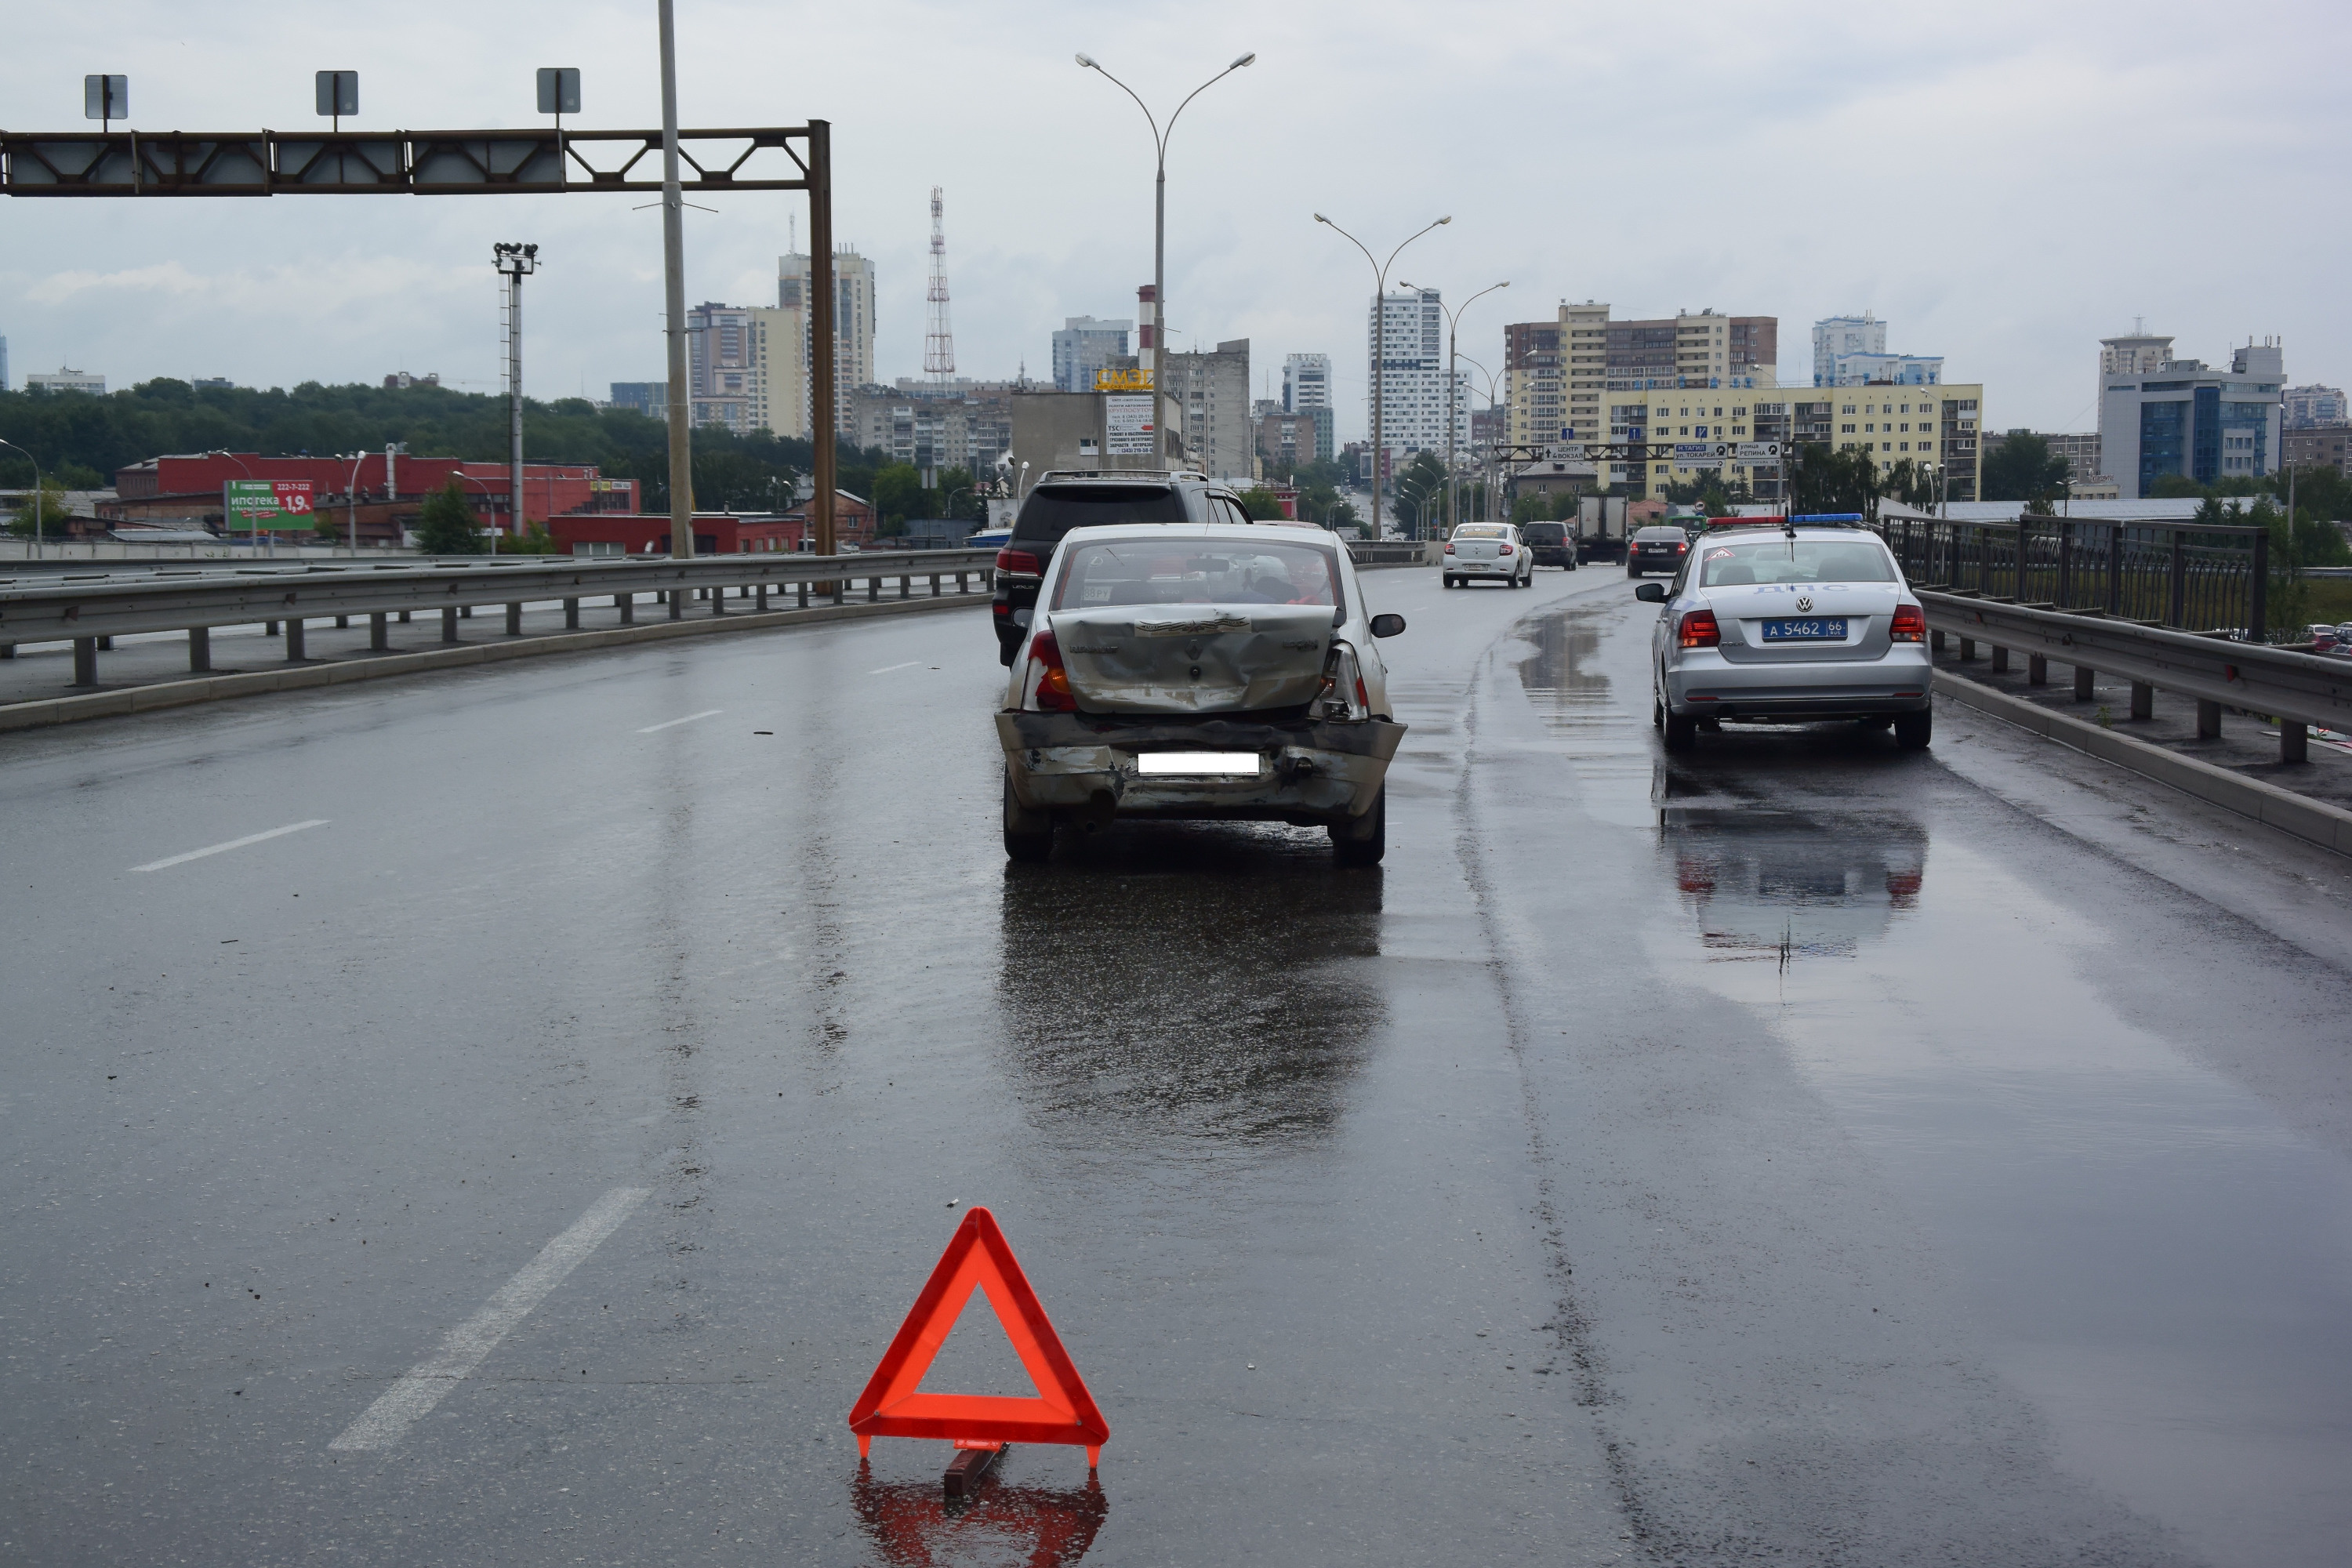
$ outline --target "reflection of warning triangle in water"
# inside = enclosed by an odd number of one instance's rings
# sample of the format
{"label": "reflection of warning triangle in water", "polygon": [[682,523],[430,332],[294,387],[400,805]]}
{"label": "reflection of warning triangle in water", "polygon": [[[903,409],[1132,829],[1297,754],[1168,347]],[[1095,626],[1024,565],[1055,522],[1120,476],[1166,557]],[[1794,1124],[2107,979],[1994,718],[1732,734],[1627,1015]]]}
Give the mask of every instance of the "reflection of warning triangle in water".
{"label": "reflection of warning triangle in water", "polygon": [[[875,1436],[1066,1444],[1086,1447],[1092,1468],[1109,1430],[992,1215],[984,1206],[969,1210],[848,1417],[864,1456]],[[975,1288],[982,1289],[1040,1395],[1015,1397],[921,1393],[919,1386]]]}

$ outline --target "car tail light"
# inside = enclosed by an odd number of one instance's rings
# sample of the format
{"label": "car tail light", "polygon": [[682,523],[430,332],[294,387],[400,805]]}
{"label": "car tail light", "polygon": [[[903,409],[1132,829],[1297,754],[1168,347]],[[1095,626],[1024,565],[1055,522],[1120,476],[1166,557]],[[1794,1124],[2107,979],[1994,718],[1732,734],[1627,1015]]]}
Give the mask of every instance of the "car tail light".
{"label": "car tail light", "polygon": [[1711,610],[1698,609],[1686,612],[1679,623],[1678,635],[1679,645],[1685,648],[1720,646],[1720,635],[1718,624]]}
{"label": "car tail light", "polygon": [[1362,721],[1370,718],[1368,693],[1361,673],[1360,663],[1350,645],[1336,640],[1327,658],[1323,688],[1317,700],[1322,717],[1328,720]]}
{"label": "car tail light", "polygon": [[995,569],[1000,572],[1017,574],[1038,575],[1042,574],[1042,565],[1037,556],[1033,552],[1007,548],[998,551],[995,561]]}
{"label": "car tail light", "polygon": [[1453,542],[1449,541],[1444,546],[1444,553],[1455,553],[1455,547]]}
{"label": "car tail light", "polygon": [[1890,641],[1917,643],[1926,641],[1927,629],[1921,606],[1913,604],[1902,603],[1897,605],[1889,624]]}
{"label": "car tail light", "polygon": [[1038,632],[1031,641],[1029,658],[1041,670],[1034,693],[1036,708],[1043,712],[1075,712],[1076,705],[1055,634],[1049,629]]}
{"label": "car tail light", "polygon": [[1514,546],[1507,542],[1499,545],[1497,551],[1498,556],[1507,556],[1514,553]]}
{"label": "car tail light", "polygon": [[1675,543],[1675,548],[1677,553],[1686,552],[1688,546],[1687,542],[1679,542]]}

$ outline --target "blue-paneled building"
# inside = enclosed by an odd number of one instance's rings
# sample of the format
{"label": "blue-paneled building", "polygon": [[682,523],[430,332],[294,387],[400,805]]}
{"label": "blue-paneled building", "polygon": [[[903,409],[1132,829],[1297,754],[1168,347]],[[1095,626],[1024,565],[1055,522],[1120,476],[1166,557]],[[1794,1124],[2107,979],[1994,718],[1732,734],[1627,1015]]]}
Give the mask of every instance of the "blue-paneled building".
{"label": "blue-paneled building", "polygon": [[2147,496],[2164,476],[2179,475],[2208,486],[2224,479],[2259,477],[2279,466],[2282,430],[2283,350],[2274,343],[2240,348],[2229,371],[2208,367],[2201,361],[2172,359],[2168,338],[2104,339],[2100,409],[2102,465],[2126,501]]}

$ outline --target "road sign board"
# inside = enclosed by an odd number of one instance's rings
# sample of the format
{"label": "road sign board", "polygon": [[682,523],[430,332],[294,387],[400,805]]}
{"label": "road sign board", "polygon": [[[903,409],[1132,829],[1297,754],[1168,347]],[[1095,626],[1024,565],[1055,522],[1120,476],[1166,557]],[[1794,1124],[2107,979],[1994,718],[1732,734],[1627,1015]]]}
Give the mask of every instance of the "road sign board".
{"label": "road sign board", "polygon": [[1151,456],[1153,451],[1151,412],[1152,398],[1149,395],[1120,395],[1106,397],[1106,456]]}
{"label": "road sign board", "polygon": [[1724,461],[1727,452],[1727,445],[1720,443],[1681,442],[1674,444],[1672,462],[1679,466],[1698,466],[1714,467]]}
{"label": "road sign board", "polygon": [[[976,1206],[968,1211],[848,1416],[863,1458],[874,1436],[946,1438],[972,1443],[1034,1442],[1086,1446],[1091,1468],[1109,1430],[989,1210]],[[1040,1397],[921,1394],[920,1384],[975,1289],[982,1289]]]}
{"label": "road sign board", "polygon": [[316,114],[320,117],[336,117],[358,114],[359,90],[358,72],[325,70],[315,73]]}
{"label": "road sign board", "polygon": [[1585,445],[1581,442],[1563,441],[1553,445],[1549,447],[1549,457],[1553,461],[1582,462],[1586,457]]}
{"label": "road sign board", "polygon": [[86,118],[106,121],[115,118],[128,118],[128,97],[127,74],[94,74],[85,76]]}
{"label": "road sign board", "polygon": [[578,113],[581,110],[581,72],[575,68],[540,68],[537,72],[537,91],[538,111],[543,114]]}
{"label": "road sign board", "polygon": [[1114,369],[1099,369],[1096,372],[1094,391],[1101,392],[1136,392],[1150,390],[1152,385],[1152,371],[1141,368],[1118,368]]}
{"label": "road sign board", "polygon": [[237,479],[226,481],[224,488],[225,525],[233,531],[240,527],[248,531],[308,531],[314,527],[313,481],[308,479],[277,480]]}
{"label": "road sign board", "polygon": [[1738,442],[1735,454],[1737,459],[1743,461],[1776,461],[1780,456],[1780,442]]}

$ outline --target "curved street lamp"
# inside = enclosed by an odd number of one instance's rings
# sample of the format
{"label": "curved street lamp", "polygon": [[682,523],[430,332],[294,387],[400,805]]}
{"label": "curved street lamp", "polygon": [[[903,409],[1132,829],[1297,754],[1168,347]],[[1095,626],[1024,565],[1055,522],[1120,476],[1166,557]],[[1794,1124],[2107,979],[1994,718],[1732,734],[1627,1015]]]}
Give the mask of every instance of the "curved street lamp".
{"label": "curved street lamp", "polygon": [[1171,114],[1164,130],[1139,94],[1083,51],[1075,56],[1077,66],[1096,71],[1125,91],[1145,113],[1152,131],[1156,156],[1152,381],[1152,423],[1155,457],[1164,462],[1167,453],[1163,370],[1166,353],[1168,315],[1164,268],[1165,213],[1165,153],[1176,120],[1193,99],[1228,74],[1254,63],[1255,53],[1245,53],[1188,95]]}
{"label": "curved street lamp", "polygon": [[[1493,444],[1490,439],[1480,465],[1486,497],[1485,515],[1474,521],[1492,521],[1496,494],[1496,485],[1493,474]],[[1461,355],[1459,360],[1473,365],[1486,380],[1486,394],[1491,412],[1498,405],[1495,390],[1496,383],[1496,374],[1470,355]]]}
{"label": "curved street lamp", "polygon": [[[1448,423],[1446,463],[1447,478],[1447,531],[1459,522],[1455,496],[1454,465],[1455,461],[1456,383],[1454,362],[1458,356],[1457,335],[1459,315],[1480,297],[1509,286],[1508,280],[1503,280],[1470,297],[1449,311],[1440,299],[1440,307],[1448,319],[1447,408]],[[1401,281],[1401,288],[1412,289],[1414,285]]]}
{"label": "curved street lamp", "polygon": [[43,539],[44,497],[37,461],[29,451],[12,442],[0,438],[0,447],[17,451],[27,458],[33,468],[34,476],[33,492],[35,519],[35,528],[33,559],[40,560]]}
{"label": "curved street lamp", "polygon": [[1361,241],[1321,213],[1313,214],[1315,221],[1333,228],[1362,252],[1375,272],[1371,366],[1373,407],[1371,496],[1373,510],[1371,538],[1376,541],[1382,537],[1381,526],[1381,500],[1384,448],[1384,303],[1386,269],[1407,245],[1435,228],[1451,223],[1450,214],[1436,220],[1401,242],[1384,261],[1376,260]]}

